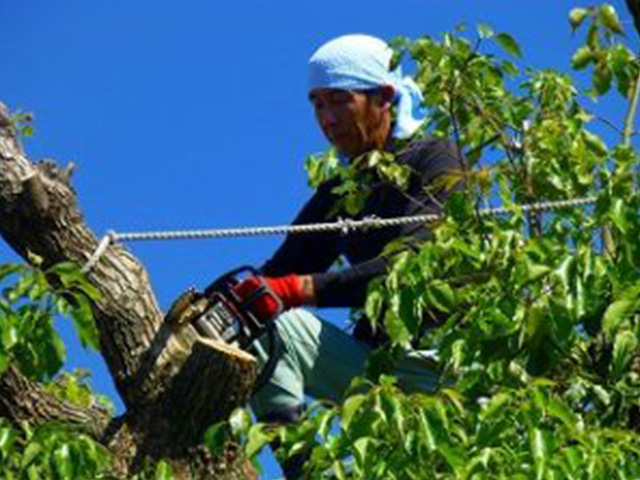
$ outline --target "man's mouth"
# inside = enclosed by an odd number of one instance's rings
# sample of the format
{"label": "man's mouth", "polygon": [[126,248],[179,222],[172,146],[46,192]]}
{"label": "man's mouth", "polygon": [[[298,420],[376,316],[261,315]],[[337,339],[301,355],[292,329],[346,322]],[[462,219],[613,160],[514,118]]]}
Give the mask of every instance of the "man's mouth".
{"label": "man's mouth", "polygon": [[342,133],[332,133],[330,134],[330,138],[333,140],[337,140],[344,139],[348,134],[344,132],[340,132]]}

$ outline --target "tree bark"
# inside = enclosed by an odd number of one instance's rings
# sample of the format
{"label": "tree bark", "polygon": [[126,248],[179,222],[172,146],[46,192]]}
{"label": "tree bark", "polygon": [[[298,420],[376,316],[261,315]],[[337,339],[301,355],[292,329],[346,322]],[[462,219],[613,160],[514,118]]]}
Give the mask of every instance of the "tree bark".
{"label": "tree bark", "polygon": [[9,419],[15,423],[23,421],[41,422],[58,421],[64,422],[97,439],[102,438],[110,421],[109,414],[100,408],[82,408],[59,399],[51,395],[42,388],[36,382],[32,382],[21,374],[16,367],[11,365],[0,376],[0,416]]}
{"label": "tree bark", "polygon": [[[37,421],[56,419],[80,426],[97,435],[111,432],[103,439],[118,456],[120,473],[133,473],[147,459],[170,458],[179,478],[200,478],[243,479],[255,477],[255,473],[236,447],[229,446],[220,458],[212,459],[201,445],[203,431],[212,423],[226,419],[232,410],[247,401],[255,378],[256,366],[255,358],[232,347],[201,338],[191,325],[175,326],[165,324],[145,270],[123,246],[115,244],[108,247],[105,253],[87,274],[87,279],[101,292],[101,299],[92,306],[100,336],[101,352],[127,409],[124,416],[107,428],[108,419],[98,412],[84,411],[54,399],[12,367],[0,379],[0,414],[14,420],[28,418]],[[76,202],[76,195],[70,183],[72,166],[62,170],[51,162],[31,163],[25,155],[6,108],[0,103],[0,234],[17,253],[26,259],[30,251],[43,258],[45,267],[63,261],[71,261],[83,266],[97,247],[98,241],[86,224]]]}

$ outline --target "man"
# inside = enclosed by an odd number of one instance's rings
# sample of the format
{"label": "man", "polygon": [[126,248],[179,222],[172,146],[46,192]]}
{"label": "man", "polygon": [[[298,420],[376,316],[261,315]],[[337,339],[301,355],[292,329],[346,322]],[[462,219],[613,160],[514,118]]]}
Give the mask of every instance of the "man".
{"label": "man", "polygon": [[[327,233],[289,236],[275,254],[261,269],[264,278],[288,310],[276,319],[276,328],[282,347],[274,372],[264,387],[254,395],[251,404],[259,420],[270,422],[294,422],[302,411],[305,394],[339,401],[354,376],[363,376],[367,357],[380,340],[372,335],[366,324],[358,324],[353,337],[300,306],[335,307],[363,307],[368,281],[386,271],[389,261],[380,255],[386,244],[399,237],[426,238],[429,234],[423,225],[408,225],[402,227],[342,233]],[[309,61],[310,80],[309,97],[319,125],[326,137],[347,162],[374,149],[394,152],[398,163],[408,166],[412,172],[408,189],[404,192],[397,187],[381,180],[374,185],[363,209],[355,219],[373,215],[383,218],[439,212],[450,192],[434,187],[434,180],[449,171],[460,168],[457,152],[448,142],[431,139],[419,139],[398,150],[396,144],[397,139],[406,139],[416,133],[421,123],[412,113],[422,99],[414,82],[389,69],[392,51],[382,40],[364,35],[348,35],[330,41],[315,52]],[[433,359],[408,351],[406,357],[399,362],[396,372],[400,385],[409,389],[434,389],[437,383]],[[303,224],[336,220],[330,214],[338,198],[332,191],[340,182],[336,178],[321,185],[293,222]],[[269,319],[277,310],[275,303],[266,300],[254,308],[256,314]],[[352,266],[341,271],[328,271],[339,256],[345,256]],[[236,289],[242,295],[249,295],[256,287],[256,282],[247,280]],[[295,474],[284,466],[286,478],[295,478]]]}

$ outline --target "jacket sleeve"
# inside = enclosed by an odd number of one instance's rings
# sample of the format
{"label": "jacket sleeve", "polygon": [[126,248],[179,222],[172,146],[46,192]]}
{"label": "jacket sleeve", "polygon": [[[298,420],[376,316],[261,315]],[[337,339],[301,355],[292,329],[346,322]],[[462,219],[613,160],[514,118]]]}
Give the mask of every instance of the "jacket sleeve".
{"label": "jacket sleeve", "polygon": [[[327,271],[332,264],[339,256],[338,245],[338,234],[331,232],[288,235],[283,243],[274,254],[260,269],[261,273],[267,276],[281,276],[289,274],[309,274]],[[333,195],[331,191],[336,184],[336,181],[329,181],[320,186],[316,192],[302,209],[293,222],[293,225],[319,223],[328,221],[327,216],[333,203]]]}
{"label": "jacket sleeve", "polygon": [[[461,169],[460,156],[455,146],[448,141],[432,139],[426,139],[415,142],[406,153],[406,163],[412,171],[411,181],[407,193],[401,197],[393,197],[403,199],[402,208],[392,215],[407,216],[425,214],[440,213],[442,205],[446,202],[452,191],[461,190],[464,186],[461,181],[451,189],[446,189],[439,180],[445,175]],[[313,276],[317,305],[321,307],[363,307],[366,297],[367,284],[376,276],[386,273],[390,265],[390,260],[382,255],[373,259],[355,264],[341,271],[324,273],[320,270]],[[387,230],[380,234],[384,245],[397,238],[405,238],[409,247],[417,248],[420,241],[429,238],[430,232],[424,224],[409,224]]]}
{"label": "jacket sleeve", "polygon": [[340,271],[314,274],[313,280],[316,298],[317,307],[362,307],[366,298],[367,284],[376,276],[386,273],[389,265],[388,259],[381,256],[370,260],[359,263]]}

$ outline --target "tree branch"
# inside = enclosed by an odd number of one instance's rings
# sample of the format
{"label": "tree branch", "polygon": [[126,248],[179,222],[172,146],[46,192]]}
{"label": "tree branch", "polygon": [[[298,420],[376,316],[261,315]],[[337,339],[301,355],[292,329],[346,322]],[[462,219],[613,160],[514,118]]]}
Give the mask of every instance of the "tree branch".
{"label": "tree branch", "polygon": [[[204,478],[236,480],[250,478],[250,464],[237,451],[225,457],[202,462],[202,432],[212,423],[227,419],[228,413],[248,400],[255,377],[256,362],[253,357],[234,348],[203,340],[189,324],[175,327],[163,324],[163,314],[158,306],[146,271],[122,245],[110,246],[86,276],[102,296],[92,307],[100,337],[101,352],[127,409],[123,422],[107,441],[112,451],[122,452],[124,471],[134,471],[145,463],[143,458],[171,457],[172,465],[182,472],[178,478]],[[0,103],[0,234],[18,254],[25,258],[33,252],[42,258],[45,267],[64,261],[71,261],[83,266],[97,247],[97,239],[85,223],[76,202],[76,195],[69,182],[70,170],[61,170],[51,162],[32,164],[25,155],[6,109]],[[12,371],[11,393],[3,404],[8,415],[26,419],[38,414],[38,409],[47,406],[45,418],[54,419],[58,416],[73,423],[86,424],[86,412],[70,410],[64,405],[36,402],[32,398],[43,398],[37,388]],[[24,399],[17,410],[9,408],[13,398]]]}
{"label": "tree branch", "polygon": [[0,417],[4,417],[17,424],[23,421],[39,424],[52,421],[57,421],[77,428],[81,431],[90,435],[97,440],[101,440],[111,419],[105,410],[98,408],[84,408],[59,399],[45,390],[37,383],[30,380],[20,373],[16,366],[9,366],[0,376]]}

